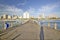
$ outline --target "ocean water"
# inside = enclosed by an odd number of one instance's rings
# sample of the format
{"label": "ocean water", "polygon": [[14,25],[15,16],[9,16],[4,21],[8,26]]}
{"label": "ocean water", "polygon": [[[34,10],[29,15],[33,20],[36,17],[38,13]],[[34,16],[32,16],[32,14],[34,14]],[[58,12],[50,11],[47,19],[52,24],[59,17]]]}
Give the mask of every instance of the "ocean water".
{"label": "ocean water", "polygon": [[48,28],[48,23],[50,23],[50,27],[53,28],[54,28],[55,22],[57,25],[57,30],[60,30],[60,20],[41,20],[38,22],[43,23],[43,25],[47,26]]}

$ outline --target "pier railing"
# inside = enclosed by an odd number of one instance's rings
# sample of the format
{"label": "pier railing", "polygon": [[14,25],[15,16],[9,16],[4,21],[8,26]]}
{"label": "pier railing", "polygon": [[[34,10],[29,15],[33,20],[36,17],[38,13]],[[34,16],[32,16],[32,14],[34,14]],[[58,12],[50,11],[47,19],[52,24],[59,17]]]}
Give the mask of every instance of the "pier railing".
{"label": "pier railing", "polygon": [[49,28],[49,27],[54,29],[57,30],[58,30],[58,26],[57,22],[51,22],[41,21],[39,22],[43,23],[43,26],[45,26]]}
{"label": "pier railing", "polygon": [[21,24],[21,22],[13,21],[2,21],[1,19],[0,24],[0,30],[6,30],[7,26],[8,23],[8,28],[15,27]]}

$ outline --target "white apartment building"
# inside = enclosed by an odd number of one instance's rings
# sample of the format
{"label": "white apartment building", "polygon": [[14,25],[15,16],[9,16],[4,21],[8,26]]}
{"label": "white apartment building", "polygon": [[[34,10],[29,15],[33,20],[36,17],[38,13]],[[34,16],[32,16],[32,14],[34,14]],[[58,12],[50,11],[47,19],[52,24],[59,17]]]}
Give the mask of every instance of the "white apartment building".
{"label": "white apartment building", "polygon": [[8,19],[11,19],[11,16],[8,15]]}
{"label": "white apartment building", "polygon": [[23,18],[29,18],[29,12],[25,12],[23,15]]}

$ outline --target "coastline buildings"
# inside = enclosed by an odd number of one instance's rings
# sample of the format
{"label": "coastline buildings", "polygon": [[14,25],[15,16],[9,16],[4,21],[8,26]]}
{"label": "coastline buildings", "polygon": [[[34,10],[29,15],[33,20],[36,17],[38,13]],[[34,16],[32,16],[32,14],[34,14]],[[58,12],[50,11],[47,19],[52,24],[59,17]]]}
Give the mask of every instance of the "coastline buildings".
{"label": "coastline buildings", "polygon": [[52,19],[57,18],[58,18],[57,15],[48,15],[50,16],[46,16],[46,18],[54,18]]}
{"label": "coastline buildings", "polygon": [[22,19],[20,18],[27,19],[32,18],[33,19],[37,19],[35,18],[42,19],[52,19],[59,18],[55,15],[53,15],[45,16],[44,13],[43,13],[37,17],[34,17],[32,14],[30,17],[29,12],[25,11],[27,12],[23,12],[25,13],[21,16],[14,15],[12,16],[5,14],[0,16],[0,19],[6,20],[7,19],[11,20],[10,19],[16,20],[14,19]]}
{"label": "coastline buildings", "polygon": [[5,14],[1,16],[1,19],[12,19],[12,17],[6,14]]}
{"label": "coastline buildings", "polygon": [[1,17],[3,17],[3,19],[8,19],[8,15],[5,14]]}
{"label": "coastline buildings", "polygon": [[41,18],[45,18],[45,16],[43,12],[40,16]]}
{"label": "coastline buildings", "polygon": [[20,19],[24,17],[20,16],[18,18]]}
{"label": "coastline buildings", "polygon": [[19,17],[17,15],[13,15],[12,19],[17,19]]}
{"label": "coastline buildings", "polygon": [[45,16],[43,12],[42,14],[38,16],[38,19],[45,18]]}

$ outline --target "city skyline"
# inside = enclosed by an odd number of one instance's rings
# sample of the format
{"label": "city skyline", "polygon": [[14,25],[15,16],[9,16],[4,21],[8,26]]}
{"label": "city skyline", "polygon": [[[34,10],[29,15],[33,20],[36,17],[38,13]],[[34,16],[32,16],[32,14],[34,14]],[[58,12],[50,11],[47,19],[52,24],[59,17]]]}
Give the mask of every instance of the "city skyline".
{"label": "city skyline", "polygon": [[7,14],[12,15],[16,15],[20,16],[24,14],[23,13],[27,11],[28,12],[29,12],[31,16],[32,16],[32,15],[36,17],[44,13],[45,16],[54,15],[58,15],[56,16],[60,17],[60,0],[0,0],[0,15],[2,15],[6,13]]}

